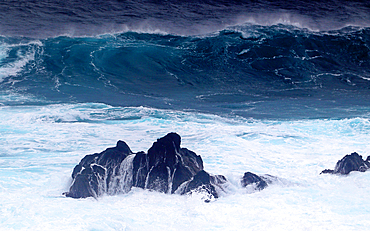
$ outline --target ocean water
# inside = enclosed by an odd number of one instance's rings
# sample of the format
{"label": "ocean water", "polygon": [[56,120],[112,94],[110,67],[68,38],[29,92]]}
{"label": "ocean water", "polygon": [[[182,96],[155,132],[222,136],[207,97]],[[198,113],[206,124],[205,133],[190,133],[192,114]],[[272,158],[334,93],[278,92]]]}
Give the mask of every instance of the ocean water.
{"label": "ocean water", "polygon": [[[320,175],[322,169],[331,168],[345,155],[356,151],[365,158],[370,155],[370,5],[360,1],[250,1],[71,1],[1,1],[0,9],[0,230],[369,230],[370,205],[368,193],[370,189],[370,172],[352,172],[348,176]],[[185,196],[164,194],[135,188],[127,194],[81,199],[66,198],[62,194],[70,187],[72,169],[85,155],[97,153],[114,146],[118,140],[124,140],[134,152],[147,151],[156,140],[170,132],[177,132],[182,138],[181,145],[202,156],[206,172],[225,175],[230,183],[224,194],[214,202],[204,203],[200,195]],[[278,180],[264,190],[256,192],[240,187],[240,179],[246,171],[277,176]]]}

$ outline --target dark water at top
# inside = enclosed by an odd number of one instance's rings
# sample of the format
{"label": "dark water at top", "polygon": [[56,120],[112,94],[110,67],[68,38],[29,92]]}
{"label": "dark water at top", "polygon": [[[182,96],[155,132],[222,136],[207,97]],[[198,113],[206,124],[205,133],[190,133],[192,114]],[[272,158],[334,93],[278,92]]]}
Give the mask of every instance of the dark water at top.
{"label": "dark water at top", "polygon": [[[198,111],[233,116],[276,119],[329,118],[342,118],[360,116],[368,116],[370,104],[370,51],[369,4],[360,2],[276,1],[189,1],[185,2],[169,1],[44,1],[3,1],[0,7],[0,90],[5,94],[23,94],[35,96],[45,103],[99,102],[122,106],[145,106],[170,109]],[[5,105],[36,103],[13,101],[6,97],[1,103]]]}
{"label": "dark water at top", "polygon": [[337,0],[327,1],[270,1],[266,0],[258,1],[237,1],[207,0],[197,1],[193,0],[187,1],[125,0],[67,0],[63,1],[49,0],[45,1],[27,0],[1,0],[0,5],[0,34],[7,36],[48,37],[66,34],[76,36],[80,36],[122,32],[127,30],[162,31],[167,33],[185,35],[203,34],[224,29],[228,26],[250,22],[262,25],[270,25],[278,23],[290,24],[315,30],[329,30],[338,29],[349,25],[362,27],[370,25],[370,4],[366,1],[341,1]]}

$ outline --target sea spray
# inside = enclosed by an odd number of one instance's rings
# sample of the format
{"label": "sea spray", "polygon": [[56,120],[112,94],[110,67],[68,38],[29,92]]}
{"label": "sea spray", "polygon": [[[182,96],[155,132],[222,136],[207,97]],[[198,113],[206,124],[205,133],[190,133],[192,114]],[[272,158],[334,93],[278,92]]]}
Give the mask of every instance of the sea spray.
{"label": "sea spray", "polygon": [[[293,230],[366,230],[369,226],[369,199],[370,172],[352,172],[347,176],[318,174],[325,168],[332,168],[344,155],[355,152],[364,157],[369,155],[369,62],[369,4],[364,1],[264,1],[165,1],[39,1],[20,1],[2,1],[0,9],[0,227],[6,230]],[[115,190],[93,198],[75,199],[62,196],[70,188],[72,169],[85,155],[100,152],[122,140],[134,148],[136,155],[151,146],[153,141],[170,132],[181,133],[182,144],[202,156],[204,167],[208,172],[224,175],[230,183],[223,195],[210,203],[204,203],[199,194],[183,195],[162,193],[136,187],[121,195],[115,192],[128,190],[115,180]],[[240,178],[247,170],[274,182],[259,192],[240,187]],[[130,162],[109,172],[130,181]],[[98,185],[98,194],[110,187],[103,176]],[[280,177],[269,179],[266,174]],[[146,166],[142,166],[141,171],[147,172]]]}

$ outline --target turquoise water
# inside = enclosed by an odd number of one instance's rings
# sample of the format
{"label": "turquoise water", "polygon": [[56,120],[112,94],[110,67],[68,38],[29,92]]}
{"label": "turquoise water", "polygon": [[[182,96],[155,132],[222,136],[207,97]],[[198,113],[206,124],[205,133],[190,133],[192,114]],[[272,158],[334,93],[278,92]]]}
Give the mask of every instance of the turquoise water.
{"label": "turquoise water", "polygon": [[[68,229],[73,230],[158,230],[163,229],[184,230],[188,229],[223,230],[238,230],[246,228],[253,230],[269,229],[306,230],[351,230],[366,229],[369,224],[366,218],[369,214],[368,194],[370,177],[369,173],[352,172],[349,176],[318,175],[323,169],[334,167],[337,160],[354,151],[366,157],[370,155],[368,143],[370,120],[362,118],[342,119],[273,121],[269,120],[249,120],[241,118],[230,119],[218,116],[188,112],[168,111],[142,107],[122,108],[99,104],[59,104],[61,105],[1,107],[0,169],[1,219],[2,228],[12,230]],[[69,189],[72,169],[84,155],[102,151],[107,147],[114,146],[118,139],[126,141],[134,152],[147,150],[155,140],[170,131],[178,132],[182,137],[182,145],[202,156],[205,167],[209,173],[226,175],[230,183],[224,195],[214,202],[207,204],[195,195],[191,196],[170,195],[135,189],[126,194],[98,198],[76,199],[66,198],[61,194]],[[252,192],[239,186],[240,177],[247,171],[278,176],[280,180],[261,192]]]}

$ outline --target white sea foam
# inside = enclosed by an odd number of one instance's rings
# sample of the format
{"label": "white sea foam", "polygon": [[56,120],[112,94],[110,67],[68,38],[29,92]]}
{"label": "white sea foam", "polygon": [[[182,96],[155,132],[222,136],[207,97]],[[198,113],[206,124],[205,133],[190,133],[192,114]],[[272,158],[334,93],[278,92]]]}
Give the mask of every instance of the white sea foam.
{"label": "white sea foam", "polygon": [[366,80],[370,81],[370,77],[360,76],[359,77],[361,78],[365,80]]}
{"label": "white sea foam", "polygon": [[8,57],[10,52],[11,48],[18,47],[25,47],[25,49],[20,49],[16,52],[17,56],[17,57],[14,61],[10,62],[6,62],[3,64],[0,62],[0,82],[4,80],[4,78],[10,77],[11,76],[15,76],[20,72],[21,72],[26,65],[30,62],[35,60],[35,55],[37,51],[37,47],[43,46],[41,45],[43,44],[39,41],[32,41],[34,42],[15,44],[3,44],[0,48],[0,60],[1,61]]}
{"label": "white sea foam", "polygon": [[[0,223],[3,230],[279,230],[366,230],[369,226],[370,203],[367,198],[370,187],[370,172],[355,172],[346,177],[319,174],[324,168],[334,168],[336,162],[346,154],[356,151],[365,158],[370,155],[368,138],[370,129],[370,119],[359,118],[336,120],[310,120],[288,121],[230,120],[215,116],[144,108],[116,108],[101,104],[53,105],[55,106],[0,107]],[[202,156],[205,170],[213,174],[224,174],[230,182],[227,192],[214,202],[205,203],[196,196],[171,195],[133,188],[129,193],[111,196],[106,195],[97,199],[75,199],[62,197],[62,193],[68,190],[73,168],[85,155],[100,152],[115,145],[118,139],[125,140],[134,152],[145,151],[158,139],[169,132],[178,132],[182,137],[182,145]],[[251,193],[239,186],[240,178],[247,170],[257,174],[269,174],[281,178],[261,192]]]}
{"label": "white sea foam", "polygon": [[252,25],[271,26],[278,25],[280,24],[294,27],[304,29],[315,32],[324,31],[333,31],[348,27],[369,27],[369,22],[368,17],[360,19],[361,18],[356,19],[354,18],[345,20],[338,20],[338,18],[328,17],[318,18],[314,18],[310,16],[286,11],[277,11],[275,12],[256,13],[250,12],[246,13],[237,15],[232,25],[242,25],[247,23]]}

